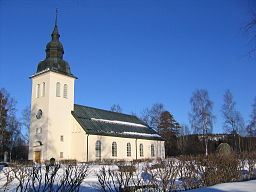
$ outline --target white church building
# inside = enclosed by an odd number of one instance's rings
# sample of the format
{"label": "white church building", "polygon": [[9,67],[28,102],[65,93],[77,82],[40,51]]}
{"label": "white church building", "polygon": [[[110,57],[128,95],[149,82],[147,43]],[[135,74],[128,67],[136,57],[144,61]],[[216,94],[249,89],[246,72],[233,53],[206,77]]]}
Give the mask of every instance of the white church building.
{"label": "white church building", "polygon": [[46,58],[38,64],[37,72],[31,76],[32,82],[31,113],[30,131],[29,152],[29,159],[39,163],[54,157],[56,160],[73,159],[83,162],[108,159],[125,160],[130,160],[148,158],[165,158],[164,140],[152,129],[144,122],[135,116],[74,104],[74,83],[77,78],[71,73],[69,64],[63,60],[64,49],[59,39],[60,38],[56,21],[55,26],[51,35],[53,39],[46,45]]}

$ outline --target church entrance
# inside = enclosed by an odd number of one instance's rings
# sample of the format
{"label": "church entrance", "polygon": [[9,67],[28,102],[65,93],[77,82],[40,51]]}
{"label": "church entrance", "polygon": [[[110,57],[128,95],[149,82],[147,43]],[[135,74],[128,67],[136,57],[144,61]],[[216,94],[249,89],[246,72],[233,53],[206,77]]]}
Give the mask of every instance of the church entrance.
{"label": "church entrance", "polygon": [[36,163],[41,163],[41,152],[39,151],[35,151],[34,154],[34,159]]}

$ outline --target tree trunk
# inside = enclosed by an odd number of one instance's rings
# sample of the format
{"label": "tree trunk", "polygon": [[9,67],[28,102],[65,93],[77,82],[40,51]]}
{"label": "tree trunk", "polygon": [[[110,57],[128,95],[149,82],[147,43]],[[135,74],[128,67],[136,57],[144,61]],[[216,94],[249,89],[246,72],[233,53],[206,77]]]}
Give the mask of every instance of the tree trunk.
{"label": "tree trunk", "polygon": [[[208,156],[208,138],[205,138],[205,155]],[[207,136],[206,135],[206,137],[207,137]]]}

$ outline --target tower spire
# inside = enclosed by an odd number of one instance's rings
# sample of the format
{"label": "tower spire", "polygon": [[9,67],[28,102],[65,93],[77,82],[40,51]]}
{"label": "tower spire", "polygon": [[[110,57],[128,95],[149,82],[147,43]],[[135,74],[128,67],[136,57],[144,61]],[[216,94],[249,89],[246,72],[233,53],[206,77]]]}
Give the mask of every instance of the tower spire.
{"label": "tower spire", "polygon": [[58,10],[56,7],[55,23],[53,31],[51,35],[52,39],[51,40],[46,46],[46,58],[38,64],[37,73],[44,70],[49,68],[50,70],[64,74],[71,76],[72,76],[68,62],[64,61],[63,58],[64,51],[62,43],[59,40],[60,35],[58,31],[57,21],[58,17]]}
{"label": "tower spire", "polygon": [[58,13],[58,8],[56,8],[56,13],[55,22],[55,26],[57,26]]}
{"label": "tower spire", "polygon": [[52,40],[57,41],[58,41],[60,36],[58,30],[57,22],[58,16],[58,8],[56,8],[56,9],[55,24],[54,29],[51,36],[52,36]]}

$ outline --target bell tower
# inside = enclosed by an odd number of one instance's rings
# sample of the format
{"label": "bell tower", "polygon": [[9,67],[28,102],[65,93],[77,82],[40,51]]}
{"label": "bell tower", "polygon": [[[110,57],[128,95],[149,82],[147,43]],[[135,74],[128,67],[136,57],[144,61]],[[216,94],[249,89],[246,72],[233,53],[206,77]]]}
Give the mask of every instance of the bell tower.
{"label": "bell tower", "polygon": [[69,64],[63,59],[64,49],[62,43],[59,41],[60,35],[58,31],[57,21],[58,13],[56,9],[56,15],[54,28],[51,37],[51,41],[46,46],[46,57],[43,61],[39,62],[36,73],[30,77],[32,81],[31,110],[30,130],[29,151],[29,159],[40,163],[53,157],[57,160],[71,158],[71,139],[72,121],[71,112],[74,107],[74,84],[76,77],[71,72]]}

